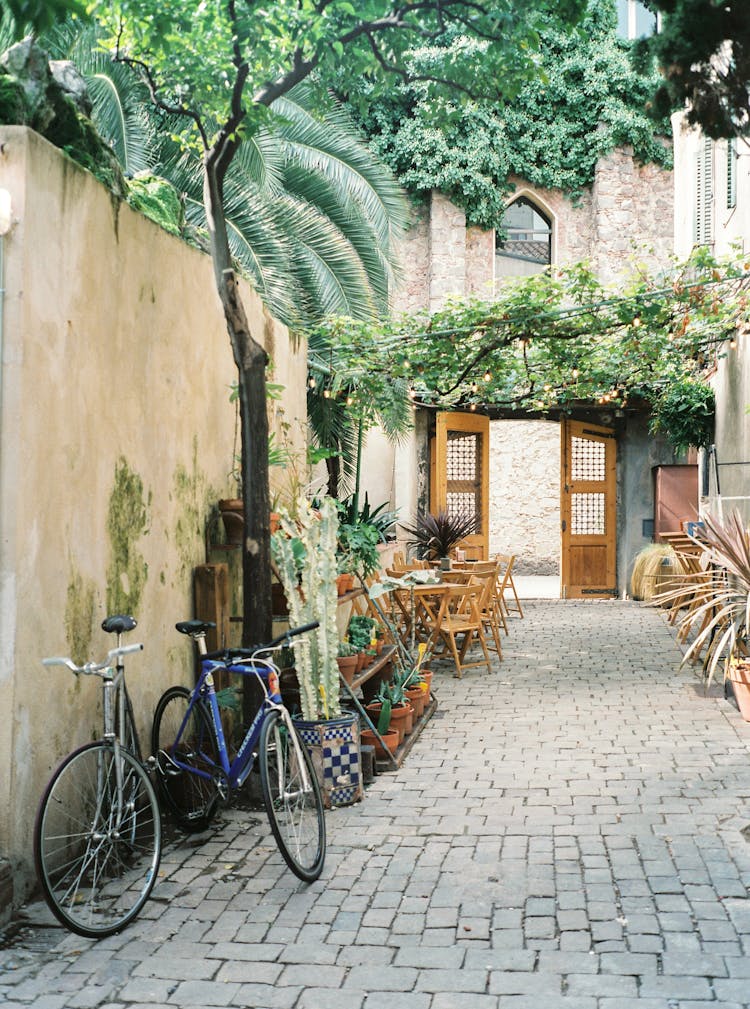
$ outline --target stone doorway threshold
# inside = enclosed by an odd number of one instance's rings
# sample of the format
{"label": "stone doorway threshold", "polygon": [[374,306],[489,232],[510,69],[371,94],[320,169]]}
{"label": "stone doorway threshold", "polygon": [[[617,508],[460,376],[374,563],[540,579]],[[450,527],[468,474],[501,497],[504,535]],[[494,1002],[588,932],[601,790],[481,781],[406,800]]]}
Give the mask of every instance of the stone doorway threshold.
{"label": "stone doorway threshold", "polygon": [[520,575],[513,573],[513,579],[520,599],[560,599],[560,579],[558,575],[551,576],[531,575]]}

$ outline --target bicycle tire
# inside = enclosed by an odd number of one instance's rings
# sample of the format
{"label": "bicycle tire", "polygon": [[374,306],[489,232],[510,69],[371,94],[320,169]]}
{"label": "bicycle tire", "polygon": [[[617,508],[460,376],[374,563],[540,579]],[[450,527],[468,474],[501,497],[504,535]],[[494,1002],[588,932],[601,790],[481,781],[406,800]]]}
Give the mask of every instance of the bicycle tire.
{"label": "bicycle tire", "polygon": [[36,870],[46,900],[55,917],[71,931],[89,938],[100,938],[115,934],[135,918],[148,898],[156,881],[161,853],[161,822],[156,794],[144,767],[126,748],[118,748],[122,763],[123,803],[118,803],[115,749],[112,742],[98,741],[80,747],[63,760],[48,784],[38,810],[34,832],[34,854]]}
{"label": "bicycle tire", "polygon": [[[263,721],[259,743],[259,761],[263,796],[270,824],[281,854],[292,871],[303,881],[312,882],[320,876],[324,865],[326,846],[325,819],[318,781],[305,745],[294,733],[294,742],[279,712],[273,709]],[[303,788],[299,755],[305,763],[310,788],[305,792]]]}
{"label": "bicycle tire", "polygon": [[[209,716],[200,701],[194,705],[184,729],[180,731],[192,694],[186,687],[175,686],[164,692],[157,705],[152,730],[152,751],[155,755],[160,793],[169,812],[180,827],[187,832],[198,832],[206,829],[216,813],[221,795],[215,776],[220,768],[218,745]],[[180,762],[211,774],[211,778],[205,778],[178,767],[170,761],[176,757]]]}

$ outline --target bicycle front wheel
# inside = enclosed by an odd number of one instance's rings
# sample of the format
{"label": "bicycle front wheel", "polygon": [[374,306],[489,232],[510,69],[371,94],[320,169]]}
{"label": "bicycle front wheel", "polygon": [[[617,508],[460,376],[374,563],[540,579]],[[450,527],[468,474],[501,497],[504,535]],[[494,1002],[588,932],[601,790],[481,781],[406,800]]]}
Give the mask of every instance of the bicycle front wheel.
{"label": "bicycle front wheel", "polygon": [[181,828],[189,832],[197,832],[206,829],[217,810],[220,794],[217,778],[221,768],[217,742],[209,717],[199,700],[193,705],[188,716],[191,694],[187,688],[176,686],[167,690],[157,704],[152,731],[152,751],[156,758],[161,793],[168,808]]}
{"label": "bicycle front wheel", "polygon": [[134,919],[148,898],[156,881],[161,851],[161,823],[156,795],[145,769],[129,751],[119,747],[119,758],[111,742],[100,741],[80,747],[65,759],[49,782],[41,801],[35,825],[34,852],[37,874],[49,907],[64,926],[85,937],[98,938],[114,934]]}
{"label": "bicycle front wheel", "polygon": [[281,853],[291,870],[302,880],[310,883],[320,876],[324,862],[326,845],[324,812],[317,778],[305,745],[285,724],[278,711],[271,711],[263,722],[259,744],[259,759],[263,796],[271,827]]}

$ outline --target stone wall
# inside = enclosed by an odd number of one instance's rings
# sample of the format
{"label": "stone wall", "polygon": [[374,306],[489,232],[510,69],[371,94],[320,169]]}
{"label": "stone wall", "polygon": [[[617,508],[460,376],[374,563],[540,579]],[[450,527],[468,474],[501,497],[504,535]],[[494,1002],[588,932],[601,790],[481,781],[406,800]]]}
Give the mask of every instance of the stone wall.
{"label": "stone wall", "polygon": [[516,569],[519,573],[549,575],[560,573],[560,425],[556,422],[533,420],[501,420],[490,423],[490,552],[517,554]]}
{"label": "stone wall", "polygon": [[[128,661],[128,679],[141,738],[146,742],[156,701],[167,685],[192,679],[190,643],[174,631],[174,622],[193,616],[192,569],[206,560],[206,521],[219,497],[231,496],[235,411],[228,392],[236,374],[209,258],[179,241],[116,199],[89,174],[36,134],[22,127],[0,128],[0,186],[11,195],[12,230],[0,240],[4,273],[0,310],[0,703],[7,715],[0,723],[0,875],[3,855],[10,860],[16,900],[22,898],[33,880],[31,839],[36,805],[52,770],[67,752],[96,735],[100,725],[98,681],[40,666],[42,656],[102,657],[113,642],[99,628],[113,599],[133,612],[140,624],[129,640],[145,642],[145,653]],[[258,299],[246,288],[243,294],[251,329],[274,351],[275,381],[285,386],[285,418],[296,430],[305,419],[306,347],[292,349],[286,330],[267,315]]]}

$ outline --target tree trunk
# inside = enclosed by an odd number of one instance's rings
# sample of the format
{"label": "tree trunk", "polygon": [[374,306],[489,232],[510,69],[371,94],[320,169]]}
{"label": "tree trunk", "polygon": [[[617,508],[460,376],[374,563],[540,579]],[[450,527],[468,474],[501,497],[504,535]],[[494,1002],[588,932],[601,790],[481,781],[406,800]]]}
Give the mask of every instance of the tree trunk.
{"label": "tree trunk", "polygon": [[[204,182],[204,200],[211,241],[211,247],[217,290],[221,301],[238,375],[241,443],[241,471],[244,506],[243,579],[243,646],[248,647],[271,640],[272,632],[270,529],[270,500],[268,454],[268,419],[266,399],[266,351],[252,336],[233,270],[227,238],[220,182],[206,160]],[[247,719],[250,692],[244,692],[243,714]]]}

